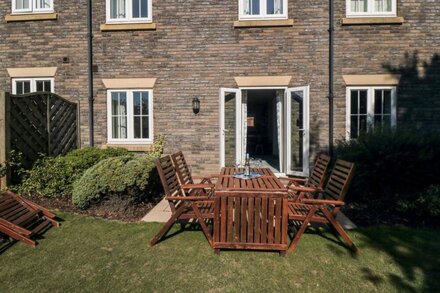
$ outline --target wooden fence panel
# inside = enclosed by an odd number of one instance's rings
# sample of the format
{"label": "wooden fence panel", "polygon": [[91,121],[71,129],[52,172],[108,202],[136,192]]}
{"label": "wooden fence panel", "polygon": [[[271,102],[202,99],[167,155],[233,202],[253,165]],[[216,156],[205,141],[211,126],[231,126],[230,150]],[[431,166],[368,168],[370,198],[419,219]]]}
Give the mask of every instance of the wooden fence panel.
{"label": "wooden fence panel", "polygon": [[52,156],[63,155],[79,146],[78,123],[78,105],[67,100],[55,94],[46,92],[39,92],[22,95],[10,95],[7,93],[0,94],[0,138],[5,136],[5,142],[0,145],[0,158],[1,162],[7,161],[7,153],[12,150],[22,152],[24,161],[26,167],[30,167],[41,154],[48,156]]}

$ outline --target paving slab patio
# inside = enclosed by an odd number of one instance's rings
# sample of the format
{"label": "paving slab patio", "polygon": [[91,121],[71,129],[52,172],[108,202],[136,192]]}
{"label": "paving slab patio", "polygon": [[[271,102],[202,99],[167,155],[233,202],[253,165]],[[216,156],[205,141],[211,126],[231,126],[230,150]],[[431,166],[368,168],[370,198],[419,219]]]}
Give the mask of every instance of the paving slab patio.
{"label": "paving slab patio", "polygon": [[[158,204],[143,217],[141,221],[148,222],[166,222],[170,218],[172,213],[167,200],[163,198]],[[337,219],[345,229],[349,230],[354,229],[357,227],[352,221],[341,212],[338,212]]]}

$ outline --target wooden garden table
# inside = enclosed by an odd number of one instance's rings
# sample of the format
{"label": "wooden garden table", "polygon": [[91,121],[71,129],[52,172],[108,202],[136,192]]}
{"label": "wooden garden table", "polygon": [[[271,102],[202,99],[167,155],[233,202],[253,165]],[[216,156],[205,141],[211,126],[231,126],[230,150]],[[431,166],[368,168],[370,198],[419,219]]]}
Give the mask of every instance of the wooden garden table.
{"label": "wooden garden table", "polygon": [[284,256],[287,248],[288,197],[286,188],[269,168],[250,168],[254,172],[262,172],[263,176],[252,179],[239,179],[232,176],[235,172],[243,172],[243,168],[226,167],[222,169],[214,188],[214,228],[213,247],[217,253],[222,249],[243,249],[266,250],[277,250]]}

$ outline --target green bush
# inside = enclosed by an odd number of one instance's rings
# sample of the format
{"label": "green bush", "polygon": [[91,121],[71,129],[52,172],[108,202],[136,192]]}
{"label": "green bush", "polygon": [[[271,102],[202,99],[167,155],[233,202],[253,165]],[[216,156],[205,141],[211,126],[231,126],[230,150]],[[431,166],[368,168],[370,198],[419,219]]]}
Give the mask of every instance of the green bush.
{"label": "green bush", "polygon": [[435,132],[423,132],[419,130],[401,129],[391,129],[377,130],[362,134],[358,139],[345,142],[338,142],[336,149],[337,157],[356,163],[356,172],[350,192],[350,199],[359,202],[368,202],[372,200],[378,200],[384,204],[395,203],[395,195],[412,196],[431,185],[438,183],[440,176],[440,135]]}
{"label": "green bush", "polygon": [[123,196],[129,195],[134,202],[147,201],[158,191],[158,176],[154,161],[156,157],[154,154],[145,155],[114,157],[103,160],[87,170],[73,185],[73,192],[72,201],[78,207],[84,209],[105,199],[110,196],[116,195]]}
{"label": "green bush", "polygon": [[440,217],[440,185],[433,185],[420,192],[412,196],[396,196],[397,206],[397,210],[404,213],[410,213],[422,217]]}
{"label": "green bush", "polygon": [[67,196],[71,196],[72,192],[72,185],[74,181],[81,177],[86,170],[100,161],[109,157],[124,156],[129,156],[128,150],[120,148],[109,148],[105,149],[93,148],[88,147],[70,152],[64,156],[52,157],[44,157],[36,162],[31,170],[27,172],[22,183],[15,188],[19,191],[26,194],[50,197]]}

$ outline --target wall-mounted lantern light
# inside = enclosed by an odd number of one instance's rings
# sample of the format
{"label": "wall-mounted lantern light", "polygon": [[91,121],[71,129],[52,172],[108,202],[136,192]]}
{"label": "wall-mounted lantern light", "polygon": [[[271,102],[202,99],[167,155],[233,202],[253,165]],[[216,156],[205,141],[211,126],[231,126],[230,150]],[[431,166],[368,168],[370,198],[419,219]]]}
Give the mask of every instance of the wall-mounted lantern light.
{"label": "wall-mounted lantern light", "polygon": [[192,101],[193,112],[194,114],[198,114],[200,110],[200,99],[197,97],[195,97]]}

